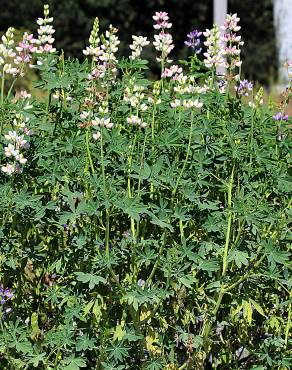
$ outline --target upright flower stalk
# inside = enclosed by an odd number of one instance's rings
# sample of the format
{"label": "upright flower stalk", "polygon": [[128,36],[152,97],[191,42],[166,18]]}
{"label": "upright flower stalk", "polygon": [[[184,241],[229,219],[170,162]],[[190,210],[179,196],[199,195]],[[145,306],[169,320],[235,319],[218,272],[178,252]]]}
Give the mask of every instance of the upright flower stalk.
{"label": "upright flower stalk", "polygon": [[[38,35],[38,37],[36,41],[37,48],[36,52],[41,55],[45,55],[49,53],[53,53],[57,50],[56,49],[53,45],[53,44],[55,40],[53,37],[54,32],[55,34],[55,30],[52,25],[53,19],[53,17],[50,17],[49,6],[50,5],[46,4],[44,6],[44,17],[42,18],[38,18],[37,23],[39,26],[37,31]],[[42,58],[40,58],[38,62],[38,64],[42,64]]]}
{"label": "upright flower stalk", "polygon": [[1,104],[3,104],[4,100],[5,78],[5,74],[9,74],[15,77],[18,72],[18,69],[12,66],[11,62],[16,55],[14,48],[14,35],[15,29],[11,26],[1,38],[2,42],[0,45],[0,56],[1,76]]}
{"label": "upright flower stalk", "polygon": [[166,63],[171,63],[171,61],[168,57],[171,52],[174,48],[172,36],[167,30],[172,27],[172,23],[169,22],[169,18],[168,13],[164,12],[156,12],[154,16],[153,15],[153,19],[156,23],[153,26],[155,30],[159,30],[159,33],[156,35],[154,35],[154,40],[153,44],[155,48],[159,53],[159,54],[156,60],[161,63],[161,71],[163,71]]}
{"label": "upright flower stalk", "polygon": [[140,59],[141,58],[141,54],[144,47],[149,45],[150,43],[151,42],[147,40],[147,37],[132,35],[133,42],[130,46],[130,48],[132,52],[129,58],[132,60]]}
{"label": "upright flower stalk", "polygon": [[240,18],[235,14],[228,14],[224,23],[222,27],[223,33],[221,40],[223,43],[223,55],[225,58],[225,64],[227,71],[226,77],[229,82],[234,78],[237,82],[240,78],[240,69],[242,62],[240,58],[241,48],[245,43],[241,40],[241,36],[236,33],[242,28],[238,24]]}
{"label": "upright flower stalk", "polygon": [[29,148],[29,144],[28,137],[32,135],[32,131],[28,129],[27,124],[29,120],[28,118],[24,118],[22,114],[16,114],[15,118],[13,122],[13,129],[6,134],[4,136],[8,145],[4,147],[4,153],[8,161],[6,164],[1,167],[2,172],[6,173],[7,175],[11,175],[15,173],[19,174],[23,172],[23,165],[27,164],[27,159],[24,155],[25,150]]}
{"label": "upright flower stalk", "polygon": [[19,67],[19,74],[22,78],[24,75],[24,69],[26,65],[28,65],[30,68],[34,66],[31,64],[33,57],[33,55],[38,49],[36,45],[37,40],[33,37],[33,34],[29,34],[25,32],[22,39],[16,48],[17,54],[14,60],[15,64]]}
{"label": "upright flower stalk", "polygon": [[199,31],[195,29],[194,30],[187,34],[187,40],[184,42],[185,46],[186,46],[192,50],[195,54],[200,54],[202,50],[201,44],[201,40],[202,32]]}
{"label": "upright flower stalk", "polygon": [[219,27],[215,24],[212,29],[208,29],[203,33],[206,38],[206,40],[203,44],[207,47],[207,51],[204,54],[204,63],[207,68],[212,69],[213,69],[214,72],[218,67],[225,67],[225,62],[223,56],[223,52],[220,35]]}

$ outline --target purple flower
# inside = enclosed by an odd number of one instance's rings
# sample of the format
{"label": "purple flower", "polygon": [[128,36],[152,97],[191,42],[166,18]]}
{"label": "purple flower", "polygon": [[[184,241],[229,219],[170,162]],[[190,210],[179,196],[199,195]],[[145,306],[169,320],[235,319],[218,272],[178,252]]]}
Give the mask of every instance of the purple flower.
{"label": "purple flower", "polygon": [[11,292],[9,288],[5,288],[5,290],[1,285],[0,288],[0,304],[3,305],[7,302],[7,300],[11,299],[13,297],[13,293]]}
{"label": "purple flower", "polygon": [[139,279],[137,283],[139,287],[143,287],[145,284],[145,280],[141,279]]}
{"label": "purple flower", "polygon": [[247,96],[249,95],[249,91],[252,91],[253,87],[253,83],[245,79],[245,80],[240,81],[240,83],[238,87],[236,87],[236,90],[239,96]]}
{"label": "purple flower", "polygon": [[280,112],[276,113],[273,117],[273,120],[278,121],[288,121],[289,117],[287,114],[283,114],[282,112]]}
{"label": "purple flower", "polygon": [[185,45],[190,48],[197,54],[198,54],[201,52],[202,48],[200,47],[201,41],[200,37],[201,37],[202,34],[203,33],[197,30],[194,30],[187,34],[187,40],[185,41]]}

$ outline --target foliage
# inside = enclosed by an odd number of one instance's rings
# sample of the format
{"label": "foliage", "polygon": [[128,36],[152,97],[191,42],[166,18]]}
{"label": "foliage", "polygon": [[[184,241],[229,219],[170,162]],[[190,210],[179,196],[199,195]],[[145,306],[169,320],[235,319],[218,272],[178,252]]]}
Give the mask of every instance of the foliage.
{"label": "foliage", "polygon": [[[170,76],[154,82],[146,79],[148,60],[121,58],[118,62],[112,54],[102,65],[99,52],[104,58],[109,42],[116,43],[114,29],[98,37],[99,23],[96,19],[90,41],[89,56],[82,62],[54,52],[34,55],[40,79],[35,85],[47,99],[33,98],[24,92],[17,100],[11,88],[5,96],[1,93],[1,142],[6,149],[9,141],[16,143],[12,153],[1,151],[0,191],[1,297],[0,365],[4,369],[74,370],[83,369],[289,369],[291,365],[289,330],[291,326],[291,267],[289,250],[291,205],[288,169],[290,161],[287,117],[282,115],[275,121],[271,109],[262,105],[261,90],[248,97],[241,96],[238,87],[235,95],[232,79],[224,81],[195,54],[178,66],[167,72]],[[161,68],[164,73],[168,55],[161,54]]]}

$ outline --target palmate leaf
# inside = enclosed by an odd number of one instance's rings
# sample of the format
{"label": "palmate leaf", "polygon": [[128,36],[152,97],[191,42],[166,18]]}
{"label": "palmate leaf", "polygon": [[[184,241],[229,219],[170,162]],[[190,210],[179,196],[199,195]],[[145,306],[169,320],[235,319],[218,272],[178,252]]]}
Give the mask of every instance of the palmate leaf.
{"label": "palmate leaf", "polygon": [[268,256],[268,260],[272,263],[271,264],[277,263],[276,264],[288,265],[291,257],[291,253],[289,252],[274,250],[275,251],[271,251]]}
{"label": "palmate leaf", "polygon": [[199,264],[198,268],[204,271],[211,272],[215,272],[219,270],[220,268],[220,264],[218,260],[216,259],[210,259],[208,260],[201,260],[199,263]]}
{"label": "palmate leaf", "polygon": [[228,258],[229,261],[234,261],[238,268],[241,268],[244,264],[244,266],[248,266],[249,262],[248,261],[249,257],[248,253],[238,250],[233,250],[230,254]]}
{"label": "palmate leaf", "polygon": [[77,275],[77,280],[82,282],[85,283],[89,283],[89,289],[93,289],[95,286],[100,284],[101,283],[106,284],[107,282],[108,281],[104,278],[100,276],[97,276],[92,274],[80,272],[75,272],[76,277]]}
{"label": "palmate leaf", "polygon": [[147,208],[148,207],[143,204],[139,203],[139,200],[134,198],[125,197],[123,200],[118,200],[118,198],[115,202],[115,206],[119,208],[130,217],[131,217],[137,221],[141,220],[140,219],[140,215],[143,214],[147,214],[148,212]]}
{"label": "palmate leaf", "polygon": [[91,350],[95,348],[96,348],[96,340],[93,338],[89,338],[89,336],[88,335],[84,335],[77,338],[76,347],[76,351],[79,352],[89,350],[87,349]]}
{"label": "palmate leaf", "polygon": [[150,363],[149,362],[146,369],[149,370],[159,370],[163,369],[163,360],[159,358],[155,358],[157,359],[153,359]]}
{"label": "palmate leaf", "polygon": [[106,349],[106,351],[108,354],[109,359],[113,359],[116,361],[122,361],[127,357],[129,357],[129,351],[130,347],[127,347],[123,346],[123,343],[116,343],[118,344],[113,344],[111,347]]}
{"label": "palmate leaf", "polygon": [[178,278],[178,281],[182,283],[185,286],[189,288],[192,288],[192,284],[194,284],[197,280],[197,279],[190,275],[186,276],[182,276]]}
{"label": "palmate leaf", "polygon": [[86,362],[83,358],[79,357],[71,357],[64,360],[63,361],[66,365],[67,366],[63,367],[63,370],[80,370],[78,369],[83,368],[87,367]]}

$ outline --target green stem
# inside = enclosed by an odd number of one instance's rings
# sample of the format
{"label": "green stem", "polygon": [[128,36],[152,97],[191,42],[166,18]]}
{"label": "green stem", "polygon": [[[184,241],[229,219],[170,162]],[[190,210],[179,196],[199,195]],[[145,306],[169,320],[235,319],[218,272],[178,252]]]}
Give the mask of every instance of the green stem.
{"label": "green stem", "polygon": [[230,240],[232,221],[232,209],[231,211],[232,203],[232,191],[233,187],[234,175],[235,165],[233,165],[232,172],[230,177],[230,181],[228,187],[228,221],[226,237],[223,258],[222,276],[223,278],[226,274],[227,268],[228,262],[227,264],[228,255]]}
{"label": "green stem", "polygon": [[189,135],[188,145],[187,149],[187,153],[184,161],[183,166],[180,173],[178,177],[174,188],[172,192],[172,198],[173,200],[175,195],[181,179],[183,175],[186,168],[190,153],[192,137],[193,125],[193,110],[191,113],[191,123]]}
{"label": "green stem", "polygon": [[[154,158],[155,147],[154,145],[155,141],[155,120],[156,106],[154,103],[152,114],[151,129],[152,147],[152,155]],[[150,182],[150,199],[153,199],[154,195],[154,187],[152,179]]]}
{"label": "green stem", "polygon": [[87,156],[90,166],[92,173],[93,175],[95,172],[94,167],[91,154],[90,147],[89,133],[89,129],[87,129],[86,134],[86,148]]}
{"label": "green stem", "polygon": [[288,345],[289,331],[290,333],[291,323],[291,302],[292,294],[292,290],[290,290],[289,298],[290,300],[288,307],[288,316],[286,328],[285,333],[285,344],[287,350]]}
{"label": "green stem", "polygon": [[15,78],[12,83],[7,94],[7,99],[9,99],[10,95],[17,80],[17,78]]}
{"label": "green stem", "polygon": [[5,77],[4,66],[2,69],[2,73],[1,88],[1,105],[3,105],[4,101],[4,93],[5,81]]}
{"label": "green stem", "polygon": [[160,247],[158,254],[158,256],[154,265],[151,272],[146,281],[146,283],[149,283],[152,279],[158,267],[160,260],[160,256],[161,258],[164,249],[166,245],[167,236],[167,232],[165,230],[164,235],[164,239]]}
{"label": "green stem", "polygon": [[110,215],[108,207],[108,196],[106,182],[105,170],[104,159],[103,138],[102,128],[101,130],[100,141],[100,147],[101,165],[101,169],[103,182],[103,186],[105,201],[105,206],[106,220],[105,241],[105,245],[106,257],[108,262],[108,266],[110,274],[116,283],[119,288],[121,292],[124,292],[124,288],[121,285],[118,278],[114,272],[112,268],[109,263],[110,251],[110,247],[109,243],[110,239]]}
{"label": "green stem", "polygon": [[61,350],[61,348],[59,347],[57,352],[54,364],[54,369],[57,370],[58,366],[59,358]]}
{"label": "green stem", "polygon": [[[132,198],[131,187],[131,174],[133,155],[134,149],[136,145],[137,134],[135,133],[133,141],[131,145],[130,156],[129,154],[128,163],[128,177],[127,181],[128,197],[131,198]],[[135,222],[133,218],[131,216],[131,230],[133,239],[135,245],[136,237],[135,226]]]}

